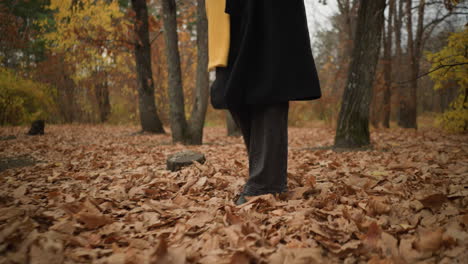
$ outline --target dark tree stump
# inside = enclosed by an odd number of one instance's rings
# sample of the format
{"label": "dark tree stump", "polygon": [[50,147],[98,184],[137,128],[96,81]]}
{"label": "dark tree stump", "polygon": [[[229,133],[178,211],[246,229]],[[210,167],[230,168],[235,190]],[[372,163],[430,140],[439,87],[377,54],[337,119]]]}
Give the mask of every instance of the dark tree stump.
{"label": "dark tree stump", "polygon": [[181,169],[183,167],[191,165],[195,161],[196,161],[203,164],[206,160],[205,156],[204,154],[192,151],[182,151],[184,152],[180,152],[170,155],[167,160],[167,169],[171,171],[177,171]]}
{"label": "dark tree stump", "polygon": [[30,135],[42,135],[44,134],[45,122],[44,120],[34,120],[29,131],[27,134]]}

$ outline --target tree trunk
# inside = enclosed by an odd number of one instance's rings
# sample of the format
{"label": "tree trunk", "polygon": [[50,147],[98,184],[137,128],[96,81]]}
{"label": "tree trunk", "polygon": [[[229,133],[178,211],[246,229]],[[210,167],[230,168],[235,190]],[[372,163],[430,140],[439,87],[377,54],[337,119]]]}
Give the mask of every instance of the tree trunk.
{"label": "tree trunk", "polygon": [[343,90],[342,90],[345,85],[345,81],[342,81],[347,72],[349,67],[349,63],[354,43],[353,44],[353,39],[356,26],[356,20],[357,18],[356,9],[358,6],[358,0],[337,0],[338,9],[339,11],[340,23],[338,23],[337,29],[339,33],[338,36],[338,41],[343,45],[338,51],[338,61],[337,63],[339,67],[336,73],[334,84],[331,93],[340,96],[343,94]]}
{"label": "tree trunk", "polygon": [[226,116],[227,134],[229,136],[235,136],[233,137],[241,136],[241,132],[240,128],[235,122],[232,116],[229,111],[226,111]]}
{"label": "tree trunk", "polygon": [[395,8],[395,0],[389,0],[389,16],[384,47],[384,75],[385,85],[383,97],[383,110],[382,123],[385,128],[390,128],[391,105],[392,87],[392,59],[393,27],[393,20]]}
{"label": "tree trunk", "polygon": [[358,20],[351,62],[339,117],[335,141],[335,147],[357,148],[370,145],[369,124],[369,120],[370,104],[372,96],[372,86],[374,81],[377,63],[380,50],[382,28],[384,20],[385,0],[361,0],[358,15]]}
{"label": "tree trunk", "polygon": [[132,0],[132,7],[136,15],[135,19],[134,28],[136,36],[135,45],[135,54],[138,84],[139,108],[142,130],[146,132],[159,133],[164,133],[164,130],[156,109],[154,83],[152,75],[151,54],[151,50],[149,38],[148,11],[147,8],[146,0]]}
{"label": "tree trunk", "polygon": [[80,110],[77,104],[76,91],[76,84],[63,69],[62,75],[63,77],[62,86],[58,88],[58,100],[57,100],[61,114],[63,118],[65,123],[71,123],[77,120],[77,115]]}
{"label": "tree trunk", "polygon": [[[395,44],[396,56],[395,60],[396,64],[394,68],[394,79],[403,79],[407,76],[404,65],[403,60],[402,36],[402,32],[404,12],[404,8],[403,8],[405,0],[395,0],[398,1],[398,10],[395,15],[394,27],[395,33]],[[397,94],[397,98],[398,106],[396,110],[398,111],[397,116],[398,125],[401,126],[399,117],[400,115],[402,97],[404,96],[405,88],[406,86],[399,84],[396,90]]]}
{"label": "tree trunk", "polygon": [[104,74],[105,76],[104,80],[96,85],[94,90],[98,108],[99,116],[99,121],[102,123],[107,122],[109,118],[111,110],[109,95],[108,83],[106,74]]}
{"label": "tree trunk", "polygon": [[196,88],[194,102],[192,112],[189,123],[190,138],[188,144],[201,145],[203,141],[203,129],[208,105],[209,91],[209,77],[207,69],[208,65],[208,25],[205,8],[205,0],[197,0],[197,71]]}
{"label": "tree trunk", "polygon": [[166,47],[166,54],[168,66],[168,82],[169,90],[170,112],[172,138],[174,143],[179,142],[186,143],[188,136],[188,127],[185,115],[184,102],[184,98],[182,82],[181,65],[180,55],[178,47],[177,20],[176,10],[177,11],[175,0],[162,0],[163,24]]}
{"label": "tree trunk", "polygon": [[166,53],[168,65],[168,78],[170,109],[171,125],[173,143],[179,142],[185,144],[202,144],[203,130],[208,103],[209,91],[209,78],[207,69],[208,65],[208,28],[205,10],[205,0],[197,0],[197,75],[195,97],[190,119],[188,123],[185,116],[184,97],[182,81],[180,53],[178,47],[177,20],[177,8],[175,0],[162,0],[162,7],[166,48]]}
{"label": "tree trunk", "polygon": [[424,17],[425,9],[425,0],[420,0],[418,11],[418,19],[417,30],[415,38],[413,32],[412,0],[406,0],[406,8],[408,39],[407,45],[408,49],[408,55],[410,78],[410,85],[401,87],[408,92],[403,93],[402,99],[400,103],[399,122],[400,126],[407,128],[417,128],[417,98],[418,78],[420,65],[419,64],[421,56]]}

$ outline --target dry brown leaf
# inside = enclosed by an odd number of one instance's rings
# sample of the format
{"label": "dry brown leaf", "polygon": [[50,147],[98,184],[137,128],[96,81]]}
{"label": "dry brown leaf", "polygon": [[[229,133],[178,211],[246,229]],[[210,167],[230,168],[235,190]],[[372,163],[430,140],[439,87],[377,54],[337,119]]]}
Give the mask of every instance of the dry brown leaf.
{"label": "dry brown leaf", "polygon": [[380,242],[382,234],[382,230],[381,229],[377,224],[376,222],[372,222],[367,231],[367,232],[362,240],[363,242],[364,247],[369,251],[374,251],[380,248]]}
{"label": "dry brown leaf", "polygon": [[468,229],[468,214],[463,214],[465,215],[461,216],[461,222],[464,226],[464,227]]}
{"label": "dry brown leaf", "polygon": [[242,252],[237,252],[233,254],[229,263],[232,264],[247,264],[251,263],[250,258],[246,253]]}
{"label": "dry brown leaf", "polygon": [[157,245],[150,256],[150,263],[155,264],[182,264],[186,263],[186,257],[185,252],[186,251],[181,248],[168,248],[167,241],[166,243],[165,239],[160,239]]}
{"label": "dry brown leaf", "polygon": [[410,208],[411,208],[417,212],[421,211],[424,207],[424,206],[420,201],[416,200],[410,202]]}
{"label": "dry brown leaf", "polygon": [[289,192],[289,199],[292,200],[296,200],[303,199],[303,195],[311,188],[308,187],[297,187]]}
{"label": "dry brown leaf", "polygon": [[18,199],[24,197],[27,191],[27,186],[28,185],[24,184],[22,185],[21,185],[12,193],[14,198]]}
{"label": "dry brown leaf", "polygon": [[243,246],[245,241],[241,238],[243,238],[242,234],[242,230],[241,226],[237,225],[232,225],[230,226],[222,229],[222,230],[226,236],[227,240],[227,241],[231,246],[233,248],[237,248]]}
{"label": "dry brown leaf", "polygon": [[445,255],[451,258],[455,258],[459,256],[464,252],[466,251],[466,248],[459,246],[457,247],[455,247],[449,250],[444,252],[444,256]]}
{"label": "dry brown leaf", "polygon": [[398,264],[401,262],[395,262],[395,260],[390,258],[381,259],[380,257],[374,256],[366,263],[369,264]]}
{"label": "dry brown leaf", "polygon": [[376,215],[387,214],[390,212],[391,208],[391,206],[390,205],[386,203],[385,199],[380,198],[376,197],[372,197],[374,198],[371,198],[368,204],[370,214],[372,215]]}
{"label": "dry brown leaf", "polygon": [[241,224],[245,221],[240,216],[232,212],[232,211],[231,207],[227,206],[225,208],[226,213],[224,216],[224,223],[227,225],[229,225]]}
{"label": "dry brown leaf", "polygon": [[146,240],[142,239],[138,239],[132,238],[133,239],[129,239],[130,247],[133,248],[144,250],[144,249],[148,249],[150,247],[150,243]]}
{"label": "dry brown leaf", "polygon": [[316,237],[317,241],[325,247],[330,251],[338,256],[342,257],[347,256],[347,255],[357,251],[362,245],[362,242],[359,240],[352,240],[342,245],[334,242],[322,237]]}
{"label": "dry brown leaf", "polygon": [[197,178],[193,177],[194,178],[189,178],[189,179],[185,185],[181,187],[181,188],[179,192],[182,194],[186,194],[189,190],[198,180]]}
{"label": "dry brown leaf", "polygon": [[190,204],[190,200],[185,196],[183,195],[177,194],[175,198],[172,201],[176,204],[182,206]]}
{"label": "dry brown leaf", "polygon": [[0,208],[0,221],[4,221],[10,219],[20,216],[24,213],[24,210],[21,209],[16,207],[7,207],[3,208]]}
{"label": "dry brown leaf", "polygon": [[398,240],[393,236],[385,232],[382,232],[381,237],[381,244],[382,254],[386,257],[391,258],[395,258],[399,256],[398,244]]}
{"label": "dry brown leaf", "polygon": [[111,223],[113,222],[110,218],[104,215],[100,214],[96,214],[84,212],[81,212],[77,214],[76,213],[75,217],[78,221],[84,224],[85,228],[90,229],[95,229]]}
{"label": "dry brown leaf", "polygon": [[194,215],[188,220],[186,224],[190,226],[193,226],[202,227],[213,220],[213,215],[206,213],[202,212],[204,213],[198,213]]}
{"label": "dry brown leaf", "polygon": [[432,252],[436,251],[442,246],[443,238],[443,230],[439,228],[440,229],[432,230],[427,230],[420,232],[419,236],[419,240],[415,242],[415,248],[419,250],[419,251],[428,252]]}
{"label": "dry brown leaf", "polygon": [[443,204],[447,201],[447,197],[444,194],[440,193],[437,193],[425,196],[424,196],[418,200],[424,205],[425,208],[429,208],[434,211],[436,211],[440,209]]}
{"label": "dry brown leaf", "polygon": [[126,254],[124,253],[116,253],[107,257],[102,260],[102,263],[109,264],[126,264]]}
{"label": "dry brown leaf", "polygon": [[314,176],[309,176],[308,178],[307,176],[307,180],[306,182],[308,187],[312,188],[313,189],[315,188],[316,184],[317,180],[316,182],[316,177]]}
{"label": "dry brown leaf", "polygon": [[444,235],[444,244],[448,244],[448,246],[455,244],[457,245],[464,246],[468,246],[468,233],[467,231],[462,229],[462,228],[458,223],[454,221],[446,225],[446,229]]}
{"label": "dry brown leaf", "polygon": [[256,205],[266,207],[275,207],[277,203],[276,199],[275,198],[272,194],[267,194],[258,196],[251,197],[247,197],[245,198],[249,201],[239,206],[245,208],[250,208],[254,205]]}
{"label": "dry brown leaf", "polygon": [[39,235],[35,242],[31,246],[29,254],[30,263],[37,264],[56,264],[63,263],[64,259],[63,251],[64,249],[63,241],[60,240],[52,231]]}
{"label": "dry brown leaf", "polygon": [[268,263],[275,264],[319,264],[323,263],[321,252],[320,248],[293,248],[285,249],[285,248],[280,250],[269,258]]}
{"label": "dry brown leaf", "polygon": [[76,229],[76,222],[68,220],[61,220],[50,227],[50,230],[53,230],[62,233],[71,235],[72,234],[73,234]]}
{"label": "dry brown leaf", "polygon": [[408,263],[414,263],[420,260],[430,256],[430,255],[426,256],[422,253],[416,250],[413,246],[414,242],[416,241],[416,237],[407,237],[400,240],[399,249],[399,255]]}

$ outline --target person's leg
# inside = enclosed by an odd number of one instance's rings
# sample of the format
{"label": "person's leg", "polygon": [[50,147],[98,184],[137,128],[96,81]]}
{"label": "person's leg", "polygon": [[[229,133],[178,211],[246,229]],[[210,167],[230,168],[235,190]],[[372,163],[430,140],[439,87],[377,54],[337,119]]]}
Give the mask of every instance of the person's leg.
{"label": "person's leg", "polygon": [[[250,138],[252,120],[251,111],[251,106],[247,105],[243,106],[245,107],[242,107],[234,109],[229,109],[229,113],[230,112],[233,119],[238,127],[240,128],[244,142],[245,146],[246,146],[247,154],[250,155]],[[241,192],[236,202],[237,205],[239,205],[247,202],[244,195],[243,196],[243,192]]]}
{"label": "person's leg", "polygon": [[256,105],[251,107],[251,118],[249,150],[249,179],[244,187],[243,196],[254,196],[269,193],[279,193],[287,191],[287,169],[288,147],[288,122],[289,102],[264,105]]}
{"label": "person's leg", "polygon": [[250,106],[246,105],[244,107],[240,107],[235,109],[228,109],[232,116],[234,121],[239,128],[240,128],[247,151],[248,154],[249,152],[250,139],[251,127],[251,115]]}

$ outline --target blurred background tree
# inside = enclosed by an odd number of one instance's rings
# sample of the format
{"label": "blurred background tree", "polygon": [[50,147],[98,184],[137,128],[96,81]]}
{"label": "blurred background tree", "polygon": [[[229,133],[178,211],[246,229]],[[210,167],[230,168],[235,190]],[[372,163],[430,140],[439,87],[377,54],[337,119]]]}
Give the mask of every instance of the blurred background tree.
{"label": "blurred background tree", "polygon": [[129,23],[116,1],[72,0],[51,0],[48,8],[53,11],[53,20],[43,20],[38,23],[43,30],[42,38],[46,41],[48,50],[54,55],[60,53],[65,64],[72,65],[70,76],[76,85],[88,88],[85,93],[90,101],[83,101],[87,115],[99,122],[108,122],[111,112],[110,94],[109,89],[114,84],[109,74],[121,75],[130,74],[131,70],[125,62],[129,55],[124,44],[126,42]]}

